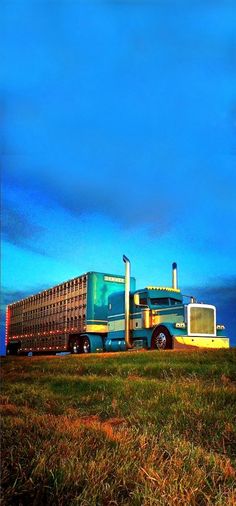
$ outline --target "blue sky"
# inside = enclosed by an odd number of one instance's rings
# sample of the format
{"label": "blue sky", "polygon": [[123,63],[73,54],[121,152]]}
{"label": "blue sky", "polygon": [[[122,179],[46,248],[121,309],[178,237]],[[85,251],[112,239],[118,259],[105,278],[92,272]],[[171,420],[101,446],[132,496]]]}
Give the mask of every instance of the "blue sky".
{"label": "blue sky", "polygon": [[191,290],[202,300],[217,305],[220,323],[225,323],[232,341],[236,345],[236,269],[235,264],[236,242],[235,234],[236,138],[236,7],[233,1],[204,0],[114,1],[37,1],[9,0],[2,3],[3,37],[1,64],[1,156],[3,192],[2,305],[29,294],[90,270],[123,273],[122,254],[128,255],[132,261],[132,272],[139,286],[171,283],[171,261],[178,262],[180,285],[184,292]]}

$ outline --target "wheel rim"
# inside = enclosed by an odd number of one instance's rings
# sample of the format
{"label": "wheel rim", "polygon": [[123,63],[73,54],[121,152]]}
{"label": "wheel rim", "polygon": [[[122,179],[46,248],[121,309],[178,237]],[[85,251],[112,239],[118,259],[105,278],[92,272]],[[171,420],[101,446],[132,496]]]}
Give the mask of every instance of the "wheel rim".
{"label": "wheel rim", "polygon": [[79,353],[78,344],[75,342],[73,345],[73,352],[74,354],[78,354]]}
{"label": "wheel rim", "polygon": [[90,351],[90,343],[88,339],[86,339],[88,338],[84,339],[83,345],[83,349],[84,353],[89,353]]}
{"label": "wheel rim", "polygon": [[155,338],[155,343],[157,348],[160,349],[164,349],[166,348],[167,340],[166,335],[162,332],[160,332]]}

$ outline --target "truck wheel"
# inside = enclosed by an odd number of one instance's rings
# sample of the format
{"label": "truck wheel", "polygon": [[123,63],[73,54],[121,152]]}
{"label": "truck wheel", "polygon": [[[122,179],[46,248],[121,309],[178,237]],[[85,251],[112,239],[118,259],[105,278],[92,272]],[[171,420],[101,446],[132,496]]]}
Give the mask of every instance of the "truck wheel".
{"label": "truck wheel", "polygon": [[86,335],[83,340],[83,353],[89,353],[91,352],[90,341],[88,337]]}
{"label": "truck wheel", "polygon": [[151,345],[151,349],[157,349],[161,350],[168,349],[172,349],[172,337],[169,332],[167,328],[163,326],[159,326],[159,327],[155,329],[152,336]]}

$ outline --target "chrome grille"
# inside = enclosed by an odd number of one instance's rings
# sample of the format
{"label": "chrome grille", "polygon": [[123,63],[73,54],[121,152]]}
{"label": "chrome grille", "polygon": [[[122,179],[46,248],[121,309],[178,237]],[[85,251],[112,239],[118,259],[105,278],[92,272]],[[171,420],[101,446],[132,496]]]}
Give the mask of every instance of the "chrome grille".
{"label": "chrome grille", "polygon": [[190,334],[196,334],[215,335],[215,308],[211,307],[203,307],[205,306],[198,307],[194,306],[190,308]]}

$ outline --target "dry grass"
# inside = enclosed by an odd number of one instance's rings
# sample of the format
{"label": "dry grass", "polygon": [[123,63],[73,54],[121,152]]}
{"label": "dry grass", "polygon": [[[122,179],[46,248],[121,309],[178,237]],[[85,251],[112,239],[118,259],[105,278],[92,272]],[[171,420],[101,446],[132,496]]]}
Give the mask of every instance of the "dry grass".
{"label": "dry grass", "polygon": [[235,414],[236,400],[236,352],[230,351],[189,353],[155,352],[133,353],[82,356],[5,358],[2,365],[3,385],[1,409],[2,431],[2,505],[69,505],[96,506],[132,505],[136,506],[167,505],[205,505],[232,506],[236,504],[236,476],[235,472],[236,450]]}

